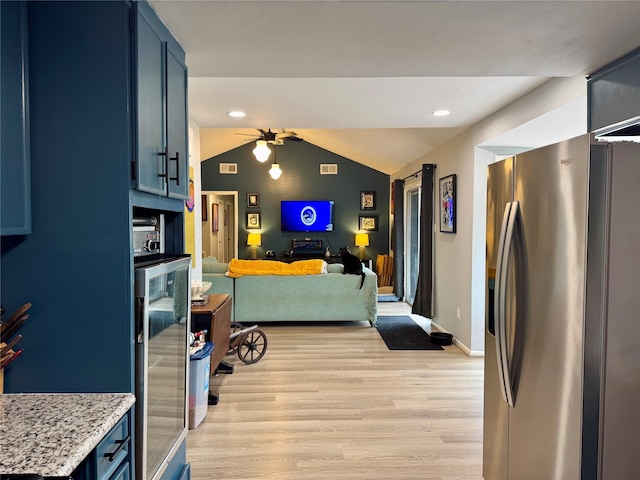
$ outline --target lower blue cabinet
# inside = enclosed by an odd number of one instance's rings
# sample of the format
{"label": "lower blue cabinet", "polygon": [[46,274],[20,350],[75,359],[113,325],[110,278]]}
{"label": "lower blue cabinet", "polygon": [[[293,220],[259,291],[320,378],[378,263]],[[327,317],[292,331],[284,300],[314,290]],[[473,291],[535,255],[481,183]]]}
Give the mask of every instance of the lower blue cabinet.
{"label": "lower blue cabinet", "polygon": [[132,457],[133,445],[131,437],[131,412],[127,412],[101,441],[72,475],[73,480],[132,480]]}
{"label": "lower blue cabinet", "polygon": [[96,464],[96,478],[99,480],[105,480],[115,478],[125,478],[121,476],[112,476],[126,460],[130,459],[132,445],[129,424],[129,413],[119,421],[98,445],[95,450]]}
{"label": "lower blue cabinet", "polygon": [[131,480],[131,466],[129,462],[125,462],[124,464],[120,466],[111,478],[111,480]]}

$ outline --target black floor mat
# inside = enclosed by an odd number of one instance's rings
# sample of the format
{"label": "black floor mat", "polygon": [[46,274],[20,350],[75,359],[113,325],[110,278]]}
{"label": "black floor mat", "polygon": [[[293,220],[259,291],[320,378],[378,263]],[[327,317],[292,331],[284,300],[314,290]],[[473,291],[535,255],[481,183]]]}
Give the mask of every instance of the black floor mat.
{"label": "black floor mat", "polygon": [[445,350],[440,345],[436,345],[430,342],[430,336],[417,323],[407,316],[379,316],[376,323],[376,327],[389,350]]}

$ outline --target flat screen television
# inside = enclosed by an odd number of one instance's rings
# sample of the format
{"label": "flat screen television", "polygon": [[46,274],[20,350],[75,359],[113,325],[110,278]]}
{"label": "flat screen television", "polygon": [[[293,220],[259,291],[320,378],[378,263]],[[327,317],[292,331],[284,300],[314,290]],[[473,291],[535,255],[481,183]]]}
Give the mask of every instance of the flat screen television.
{"label": "flat screen television", "polygon": [[281,203],[281,231],[298,232],[326,232],[333,231],[333,201],[324,200],[324,201],[283,200]]}

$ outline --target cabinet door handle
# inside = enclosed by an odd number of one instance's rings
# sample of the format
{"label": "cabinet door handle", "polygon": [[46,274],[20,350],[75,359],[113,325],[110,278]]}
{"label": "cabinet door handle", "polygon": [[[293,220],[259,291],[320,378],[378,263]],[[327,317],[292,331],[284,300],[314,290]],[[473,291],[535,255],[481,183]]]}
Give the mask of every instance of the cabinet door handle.
{"label": "cabinet door handle", "polygon": [[176,152],[176,156],[174,157],[169,157],[170,162],[171,161],[176,161],[176,177],[170,177],[170,180],[176,180],[176,185],[180,185],[180,181],[179,176],[180,178],[179,171],[180,169],[179,152]]}
{"label": "cabinet door handle", "polygon": [[159,173],[158,176],[166,178],[167,176],[168,165],[166,159],[168,156],[168,149],[166,146],[164,152],[160,152],[156,155],[158,155],[165,158],[164,167],[164,169],[165,173]]}
{"label": "cabinet door handle", "polygon": [[112,462],[117,455],[125,446],[129,441],[131,437],[129,435],[124,439],[120,440],[116,440],[115,443],[118,444],[118,445],[115,451],[111,453],[104,453],[104,457],[107,457],[109,462]]}

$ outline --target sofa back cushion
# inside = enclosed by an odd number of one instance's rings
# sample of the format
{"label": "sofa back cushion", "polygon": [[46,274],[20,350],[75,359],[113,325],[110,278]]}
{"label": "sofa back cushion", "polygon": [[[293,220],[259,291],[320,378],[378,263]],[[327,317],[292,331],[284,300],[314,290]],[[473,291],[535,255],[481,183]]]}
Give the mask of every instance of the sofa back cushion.
{"label": "sofa back cushion", "polygon": [[202,270],[203,273],[218,274],[225,274],[228,269],[228,263],[218,263],[216,257],[207,257],[203,259]]}
{"label": "sofa back cushion", "polygon": [[327,273],[342,273],[344,272],[344,268],[343,264],[339,263],[333,263],[327,265]]}

